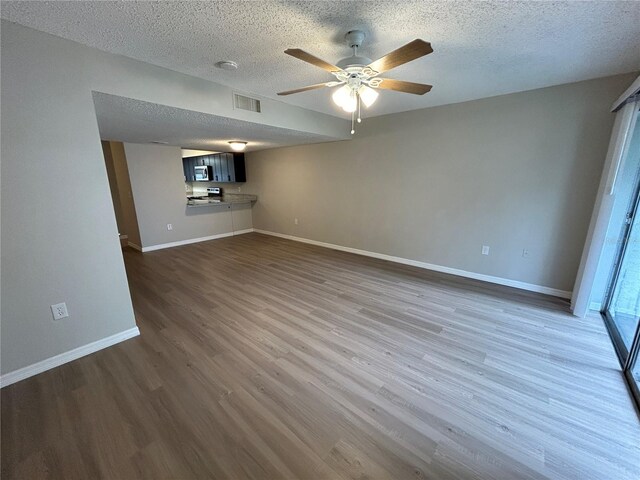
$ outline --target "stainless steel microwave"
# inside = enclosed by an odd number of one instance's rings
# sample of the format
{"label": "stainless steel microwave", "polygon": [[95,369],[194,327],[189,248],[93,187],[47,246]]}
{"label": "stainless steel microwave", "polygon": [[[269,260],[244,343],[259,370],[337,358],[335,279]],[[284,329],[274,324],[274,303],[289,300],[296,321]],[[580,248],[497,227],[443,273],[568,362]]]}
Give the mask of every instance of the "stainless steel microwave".
{"label": "stainless steel microwave", "polygon": [[203,181],[205,182],[212,181],[213,176],[212,173],[212,166],[194,166],[194,173],[195,181]]}

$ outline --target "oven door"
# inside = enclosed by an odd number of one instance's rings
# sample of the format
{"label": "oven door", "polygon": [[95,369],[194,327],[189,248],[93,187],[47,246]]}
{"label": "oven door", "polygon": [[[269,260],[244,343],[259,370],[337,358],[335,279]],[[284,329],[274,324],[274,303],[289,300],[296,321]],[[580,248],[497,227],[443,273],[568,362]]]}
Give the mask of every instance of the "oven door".
{"label": "oven door", "polygon": [[194,169],[195,177],[195,181],[210,181],[211,179],[210,171],[210,167],[208,166],[195,166]]}

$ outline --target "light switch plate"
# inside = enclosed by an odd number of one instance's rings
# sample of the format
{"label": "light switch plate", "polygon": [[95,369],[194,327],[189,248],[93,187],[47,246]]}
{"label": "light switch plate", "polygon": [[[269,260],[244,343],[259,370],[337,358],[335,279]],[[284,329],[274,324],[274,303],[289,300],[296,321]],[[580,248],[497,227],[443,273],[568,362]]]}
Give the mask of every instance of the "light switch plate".
{"label": "light switch plate", "polygon": [[482,255],[489,255],[490,246],[483,245],[482,248]]}

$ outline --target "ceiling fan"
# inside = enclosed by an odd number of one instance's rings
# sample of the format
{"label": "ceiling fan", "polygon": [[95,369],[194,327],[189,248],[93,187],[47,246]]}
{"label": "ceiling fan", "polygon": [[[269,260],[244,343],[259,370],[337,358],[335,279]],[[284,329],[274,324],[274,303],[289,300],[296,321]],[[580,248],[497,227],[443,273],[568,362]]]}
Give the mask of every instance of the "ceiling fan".
{"label": "ceiling fan", "polygon": [[391,52],[375,61],[363,56],[358,56],[358,48],[362,45],[365,35],[362,30],[351,30],[345,36],[347,43],[353,50],[353,55],[339,61],[334,65],[324,61],[300,49],[286,49],[285,53],[299,59],[328,71],[336,77],[335,81],[321,83],[278,93],[278,95],[288,95],[321,88],[342,86],[334,91],[331,99],[346,112],[351,113],[352,126],[350,134],[355,134],[355,121],[361,122],[360,108],[362,103],[369,108],[376,100],[379,94],[375,89],[384,89],[419,95],[423,95],[431,90],[432,86],[424,84],[378,77],[380,74],[433,52],[430,43],[420,39],[415,40]]}

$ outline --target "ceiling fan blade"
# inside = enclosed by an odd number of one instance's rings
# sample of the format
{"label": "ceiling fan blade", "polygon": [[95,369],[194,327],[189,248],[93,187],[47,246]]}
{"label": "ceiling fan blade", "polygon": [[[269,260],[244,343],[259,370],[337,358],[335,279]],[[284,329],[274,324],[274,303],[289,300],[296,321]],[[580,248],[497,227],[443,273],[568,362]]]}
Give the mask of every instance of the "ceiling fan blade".
{"label": "ceiling fan blade", "polygon": [[311,85],[292,90],[277,93],[277,95],[283,96],[297,93],[316,89],[328,86],[334,82],[326,82],[328,83],[323,83]]}
{"label": "ceiling fan blade", "polygon": [[342,70],[342,69],[334,65],[324,61],[300,49],[287,49],[284,53],[321,68],[329,72],[337,72]]}
{"label": "ceiling fan blade", "polygon": [[369,67],[379,73],[382,73],[404,64],[433,52],[433,50],[429,42],[424,41],[420,39],[417,39],[393,51],[381,58],[371,63]]}
{"label": "ceiling fan blade", "polygon": [[431,85],[417,83],[398,80],[383,78],[378,78],[382,82],[376,87],[380,89],[385,89],[414,94],[418,95],[422,95],[430,91],[432,87]]}

